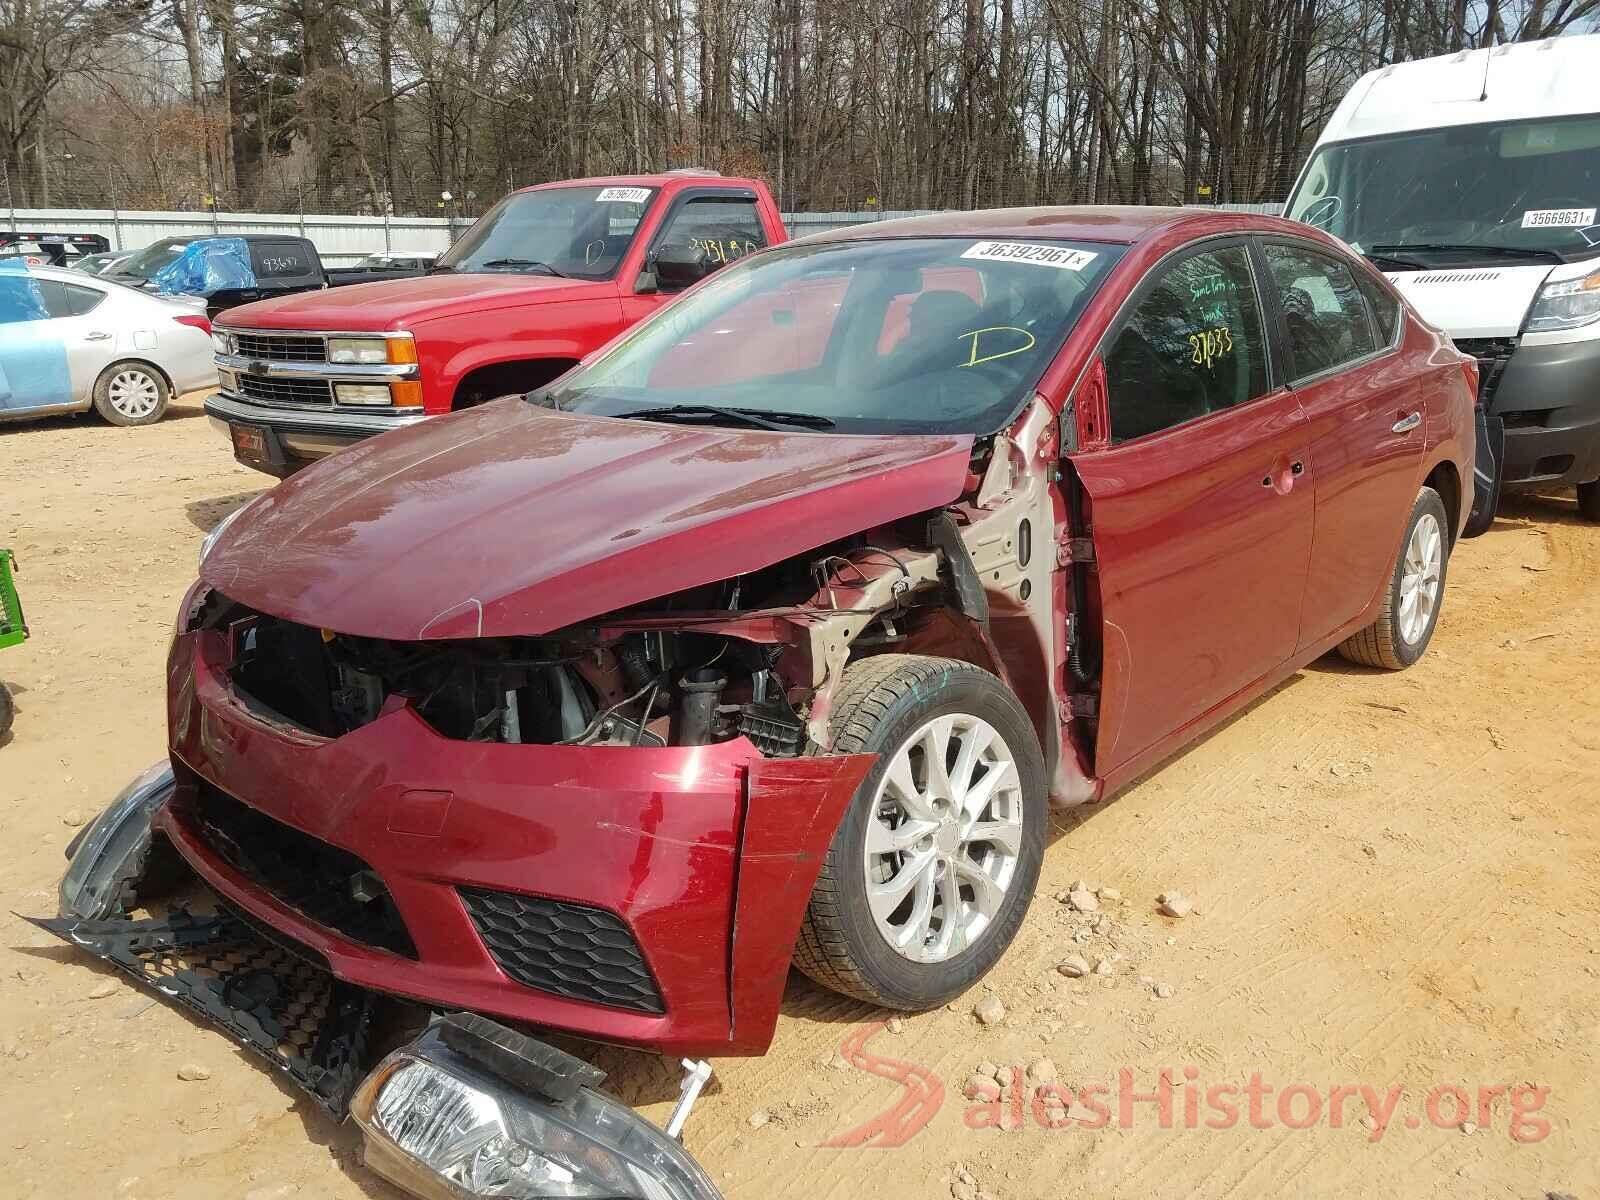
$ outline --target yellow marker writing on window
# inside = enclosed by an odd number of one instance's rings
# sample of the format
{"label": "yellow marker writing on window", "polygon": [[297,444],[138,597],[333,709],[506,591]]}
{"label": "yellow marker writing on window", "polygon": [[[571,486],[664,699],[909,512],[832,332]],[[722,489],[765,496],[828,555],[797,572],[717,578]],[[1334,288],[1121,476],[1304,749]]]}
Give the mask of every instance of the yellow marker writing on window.
{"label": "yellow marker writing on window", "polygon": [[[965,332],[958,335],[958,340],[971,338],[969,357],[967,362],[959,364],[963,367],[970,367],[1026,352],[1034,347],[1036,340],[1030,332],[1022,328],[1007,326],[994,326]],[[979,356],[980,344],[986,334],[999,334],[1004,333],[1018,335],[1026,341]],[[994,345],[997,339],[989,338],[990,346]]]}

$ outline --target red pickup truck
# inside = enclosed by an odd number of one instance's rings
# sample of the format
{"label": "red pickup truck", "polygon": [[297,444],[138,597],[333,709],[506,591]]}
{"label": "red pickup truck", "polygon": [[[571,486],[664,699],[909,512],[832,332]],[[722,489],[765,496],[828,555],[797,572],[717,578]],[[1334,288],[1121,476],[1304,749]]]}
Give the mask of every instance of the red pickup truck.
{"label": "red pickup truck", "polygon": [[584,179],[538,185],[509,194],[471,227],[424,278],[347,286],[245,305],[228,311],[213,327],[221,389],[204,407],[244,464],[280,477],[357,440],[497,397],[541,388],[680,291],[729,260],[786,240],[778,208],[764,183],[685,168],[661,174]]}

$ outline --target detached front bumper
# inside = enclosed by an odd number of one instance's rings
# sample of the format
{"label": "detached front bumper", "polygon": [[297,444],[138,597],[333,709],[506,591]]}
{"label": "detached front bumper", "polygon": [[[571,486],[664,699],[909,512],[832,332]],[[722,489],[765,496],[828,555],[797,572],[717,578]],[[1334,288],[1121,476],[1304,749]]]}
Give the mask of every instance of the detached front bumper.
{"label": "detached front bumper", "polygon": [[759,1054],[770,1044],[794,940],[824,853],[873,756],[765,759],[747,740],[680,748],[577,747],[458,742],[440,736],[405,704],[391,705],[375,722],[335,740],[280,722],[234,690],[228,677],[226,638],[209,631],[178,636],[169,663],[169,714],[177,788],[155,822],[203,879],[244,914],[325,961],[336,978],[376,991],[678,1054]]}
{"label": "detached front bumper", "polygon": [[239,461],[252,468],[283,477],[320,458],[372,436],[412,425],[426,418],[422,410],[375,409],[371,411],[332,408],[288,407],[257,402],[220,392],[207,397],[203,406],[214,428],[230,442]]}

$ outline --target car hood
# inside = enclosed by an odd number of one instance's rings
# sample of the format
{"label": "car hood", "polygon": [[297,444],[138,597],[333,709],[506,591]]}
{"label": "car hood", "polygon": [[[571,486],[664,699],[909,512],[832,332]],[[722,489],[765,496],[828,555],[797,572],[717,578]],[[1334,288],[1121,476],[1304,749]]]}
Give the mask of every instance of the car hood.
{"label": "car hood", "polygon": [[972,436],[857,436],[736,430],[558,413],[510,398],[374,438],[309,467],[254,501],[222,532],[202,564],[202,579],[231,598],[270,615],[347,634],[401,640],[540,634],[656,597],[756,570],[831,541],[955,500],[966,486]]}
{"label": "car hood", "polygon": [[1455,338],[1515,337],[1541,284],[1553,269],[1547,264],[1507,266],[1487,266],[1389,273],[1385,275],[1427,320]]}
{"label": "car hood", "polygon": [[539,304],[617,295],[614,284],[515,273],[445,274],[372,282],[299,293],[243,305],[229,310],[223,323],[229,327],[351,331],[402,329],[419,320],[449,317],[515,305]]}

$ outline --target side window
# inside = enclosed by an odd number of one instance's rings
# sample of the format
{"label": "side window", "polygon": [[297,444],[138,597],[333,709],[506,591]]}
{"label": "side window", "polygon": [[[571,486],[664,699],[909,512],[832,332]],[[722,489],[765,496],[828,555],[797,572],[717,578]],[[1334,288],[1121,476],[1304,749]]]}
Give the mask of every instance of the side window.
{"label": "side window", "polygon": [[56,280],[39,279],[37,283],[40,295],[48,315],[51,319],[68,317],[72,315],[68,286]]}
{"label": "side window", "polygon": [[1325,372],[1374,352],[1377,348],[1364,297],[1349,266],[1321,253],[1281,243],[1268,243],[1263,248],[1283,313],[1285,337],[1292,357],[1293,375],[1296,380]]}
{"label": "side window", "polygon": [[734,197],[696,197],[681,204],[669,218],[658,239],[658,245],[692,243],[702,248],[715,264],[726,263],[765,247],[767,242],[754,198]]}
{"label": "side window", "polygon": [[1110,431],[1113,444],[1150,434],[1257,398],[1268,390],[1266,341],[1248,251],[1241,245],[1191,255],[1162,270],[1151,290],[1141,299],[1106,355]]}
{"label": "side window", "polygon": [[292,242],[259,242],[249,244],[256,274],[266,278],[307,276],[315,273],[315,267],[304,243]]}
{"label": "side window", "polygon": [[1400,311],[1399,301],[1378,281],[1364,274],[1358,274],[1357,281],[1367,300],[1375,323],[1378,343],[1380,347],[1388,346],[1397,336]]}
{"label": "side window", "polygon": [[73,316],[85,315],[94,310],[105,298],[105,293],[93,288],[72,284],[60,284],[65,293],[69,314]]}

